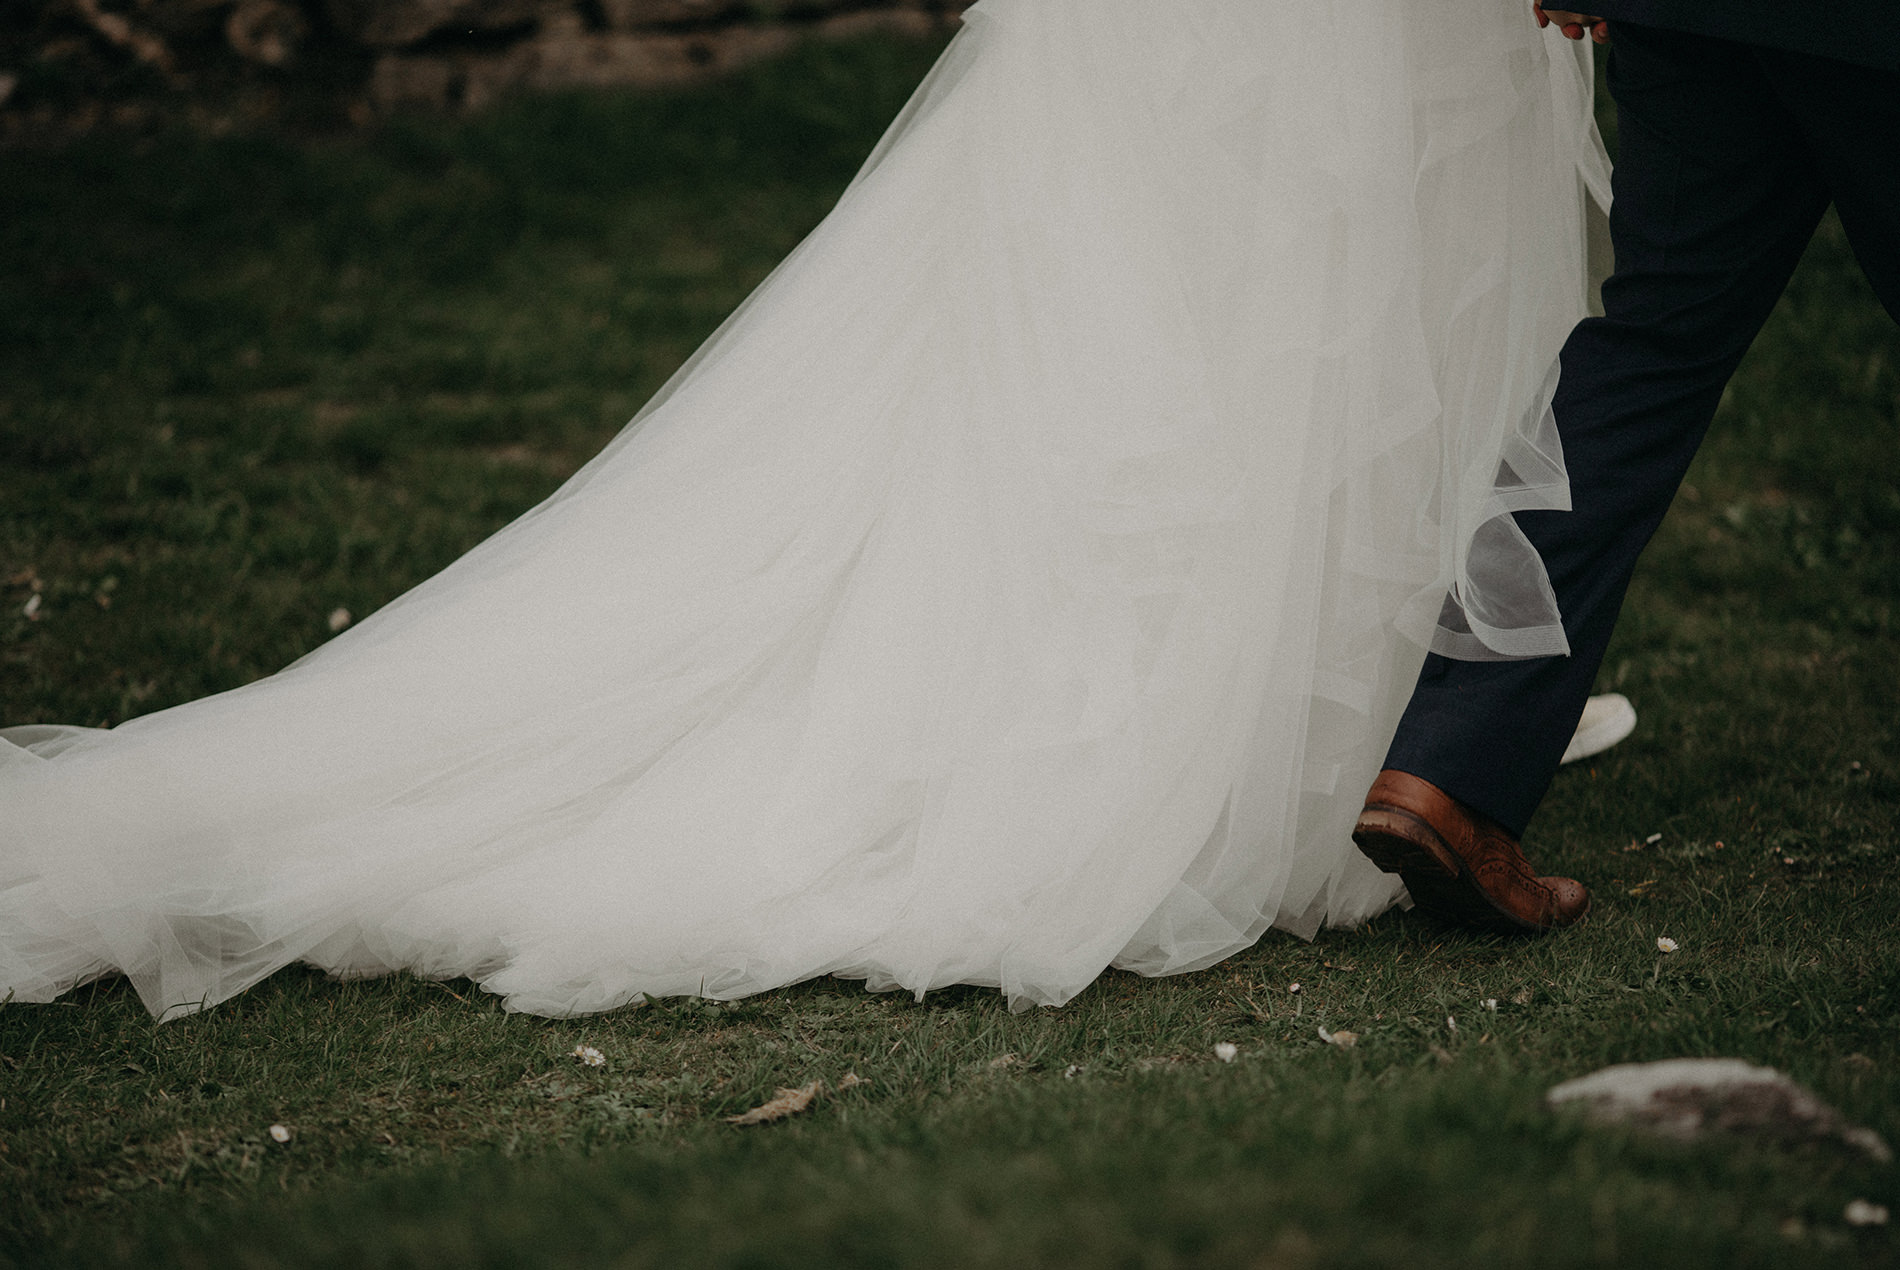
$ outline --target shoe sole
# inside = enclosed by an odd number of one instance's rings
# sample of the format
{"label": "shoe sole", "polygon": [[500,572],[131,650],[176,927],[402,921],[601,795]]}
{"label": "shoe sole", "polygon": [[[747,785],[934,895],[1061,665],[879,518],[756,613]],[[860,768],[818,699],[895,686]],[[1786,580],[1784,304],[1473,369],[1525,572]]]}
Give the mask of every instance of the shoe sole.
{"label": "shoe sole", "polygon": [[1529,923],[1502,910],[1481,887],[1463,860],[1425,820],[1397,808],[1369,804],[1365,807],[1351,836],[1362,853],[1384,872],[1399,875],[1415,904],[1431,915],[1456,924],[1516,936],[1542,934],[1556,928]]}

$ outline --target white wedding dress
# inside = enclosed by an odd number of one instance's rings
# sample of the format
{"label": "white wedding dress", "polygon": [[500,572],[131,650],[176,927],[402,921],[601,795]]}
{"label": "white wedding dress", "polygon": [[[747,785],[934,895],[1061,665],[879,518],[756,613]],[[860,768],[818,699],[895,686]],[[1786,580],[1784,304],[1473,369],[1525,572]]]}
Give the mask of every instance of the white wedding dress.
{"label": "white wedding dress", "polygon": [[615,441],[555,495],[426,583],[274,677],[104,731],[32,725],[0,733],[0,996],[42,1002],[93,976],[122,970],[155,1015],[177,1015],[226,998],[293,961],[341,973],[470,976],[518,1010],[554,1015],[609,1009],[648,993],[736,997],[826,973],[917,992],[957,982],[998,986],[1014,1005],[1063,1003],[1111,965],[1156,975],[1213,964],[1276,925],[1301,934],[1375,915],[1400,894],[1347,837],[1427,644],[1475,656],[1561,651],[1548,585],[1503,511],[1567,498],[1546,404],[1556,351],[1583,307],[1584,188],[1603,182],[1585,63],[1534,26],[1523,0],[984,0],[835,210]]}

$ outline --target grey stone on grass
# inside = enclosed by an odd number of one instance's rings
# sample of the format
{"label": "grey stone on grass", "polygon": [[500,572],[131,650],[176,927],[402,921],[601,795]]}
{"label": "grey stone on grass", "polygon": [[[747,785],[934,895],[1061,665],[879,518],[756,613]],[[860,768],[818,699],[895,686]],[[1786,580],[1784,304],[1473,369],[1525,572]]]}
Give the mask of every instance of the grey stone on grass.
{"label": "grey stone on grass", "polygon": [[1892,1151],[1877,1133],[1849,1122],[1841,1114],[1782,1073],[1732,1058],[1682,1059],[1616,1065],[1555,1086],[1546,1093],[1546,1104],[1555,1108],[1579,1103],[1598,1122],[1631,1124],[1675,1139],[1694,1140],[1716,1133],[1764,1138],[1788,1145],[1831,1141],[1846,1145],[1884,1164],[1892,1160]]}

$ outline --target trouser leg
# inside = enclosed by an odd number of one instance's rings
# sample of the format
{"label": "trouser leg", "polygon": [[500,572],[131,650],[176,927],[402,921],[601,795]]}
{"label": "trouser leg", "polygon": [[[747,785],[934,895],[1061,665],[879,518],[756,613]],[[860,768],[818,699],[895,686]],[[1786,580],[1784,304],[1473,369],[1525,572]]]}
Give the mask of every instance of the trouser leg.
{"label": "trouser leg", "polygon": [[1570,656],[1495,663],[1428,658],[1385,765],[1423,778],[1520,835],[1547,788],[1595,678],[1637,557],[1656,529],[1712,417],[1723,387],[1775,303],[1829,199],[1798,121],[1771,89],[1756,48],[1677,33],[1615,23],[1609,81],[1619,109],[1620,150],[1610,222],[1617,268],[1603,288],[1604,315],[1581,323],[1565,345],[1554,409],[1571,482],[1573,511],[1520,513],[1517,522],[1545,560],[1571,647]]}
{"label": "trouser leg", "polygon": [[1900,322],[1900,72],[1843,66],[1828,59],[1789,52],[1764,54],[1763,65],[1782,102],[1792,114],[1832,199],[1853,250],[1877,297],[1896,322]]}

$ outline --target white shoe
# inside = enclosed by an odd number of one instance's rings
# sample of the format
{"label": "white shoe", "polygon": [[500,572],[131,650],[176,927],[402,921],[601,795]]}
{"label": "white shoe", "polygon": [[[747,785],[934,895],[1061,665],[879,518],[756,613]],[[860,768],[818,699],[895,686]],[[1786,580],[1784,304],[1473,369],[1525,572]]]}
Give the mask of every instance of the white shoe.
{"label": "white shoe", "polygon": [[1591,696],[1587,701],[1572,739],[1560,761],[1566,764],[1601,753],[1629,736],[1636,725],[1637,715],[1628,699],[1619,693]]}

